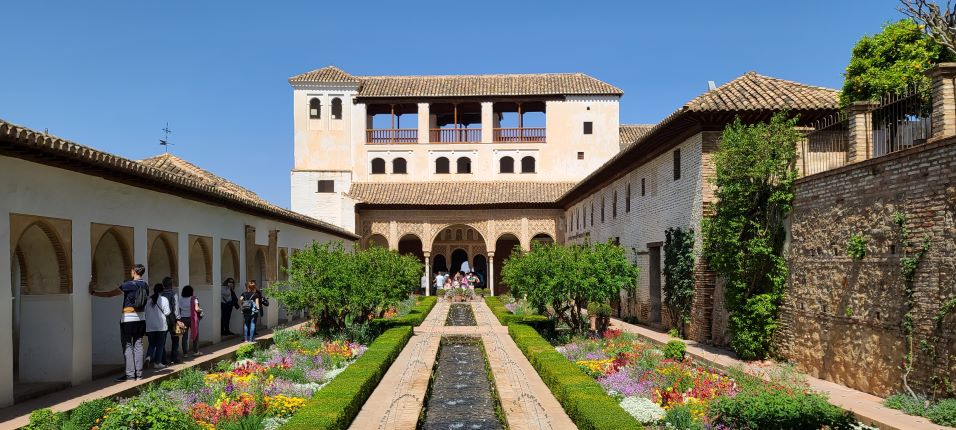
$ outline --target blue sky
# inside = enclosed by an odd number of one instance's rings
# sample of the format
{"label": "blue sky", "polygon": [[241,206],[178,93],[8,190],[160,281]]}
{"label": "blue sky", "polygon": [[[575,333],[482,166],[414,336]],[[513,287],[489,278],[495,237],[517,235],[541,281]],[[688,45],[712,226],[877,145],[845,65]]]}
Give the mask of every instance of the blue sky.
{"label": "blue sky", "polygon": [[426,74],[584,72],[624,89],[620,119],[625,123],[654,123],[705,90],[708,79],[720,84],[749,71],[838,89],[853,45],[862,35],[877,33],[883,23],[900,19],[895,0],[707,1],[553,1],[399,2],[347,1],[219,2],[207,1],[129,2],[23,1],[4,3],[0,39],[4,41],[4,54],[0,64],[0,118],[97,148],[137,160],[163,151],[157,143],[168,120],[173,153],[246,187],[281,206],[289,207],[289,171],[292,165],[292,92],[287,77],[333,63],[352,74]]}

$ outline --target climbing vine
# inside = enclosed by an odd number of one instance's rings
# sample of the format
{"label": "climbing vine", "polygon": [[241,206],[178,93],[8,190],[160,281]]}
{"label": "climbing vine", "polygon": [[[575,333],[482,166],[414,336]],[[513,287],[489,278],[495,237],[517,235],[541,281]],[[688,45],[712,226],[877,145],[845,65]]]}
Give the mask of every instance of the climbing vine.
{"label": "climbing vine", "polygon": [[[929,251],[931,240],[930,236],[926,235],[918,246],[910,241],[910,233],[906,221],[906,213],[897,211],[893,216],[893,222],[898,231],[899,248],[902,255],[900,259],[900,275],[903,282],[903,299],[904,312],[901,324],[901,329],[904,336],[905,351],[902,366],[902,381],[904,388],[914,399],[919,399],[908,383],[908,378],[914,367],[914,316],[915,310],[914,285],[916,274],[925,255]],[[921,348],[926,352],[926,345]]]}
{"label": "climbing vine", "polygon": [[693,253],[694,239],[694,231],[677,228],[669,228],[665,231],[664,256],[664,266],[663,270],[665,278],[663,289],[664,302],[667,306],[671,319],[671,323],[678,331],[679,337],[686,337],[685,328],[686,324],[690,322],[690,311],[693,299],[695,279],[694,274],[694,257]]}
{"label": "climbing vine", "polygon": [[782,255],[785,238],[784,221],[791,211],[794,182],[796,178],[796,146],[803,136],[795,129],[796,119],[779,112],[767,123],[745,125],[738,119],[726,128],[714,158],[716,197],[715,214],[703,222],[704,254],[714,271],[726,281],[726,298],[732,347],[742,359],[763,358],[769,354],[788,273],[786,262]]}

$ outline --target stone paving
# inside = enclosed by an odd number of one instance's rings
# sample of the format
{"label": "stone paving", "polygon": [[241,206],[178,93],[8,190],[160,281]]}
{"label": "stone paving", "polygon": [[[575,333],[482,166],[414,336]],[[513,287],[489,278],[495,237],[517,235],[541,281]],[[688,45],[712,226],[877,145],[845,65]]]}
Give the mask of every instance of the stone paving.
{"label": "stone paving", "polygon": [[[812,390],[827,393],[831,403],[854,413],[859,421],[885,430],[924,429],[954,429],[950,427],[937,425],[924,418],[905,414],[900,411],[888,408],[882,405],[882,398],[862,392],[828,381],[806,375],[807,382]],[[685,340],[688,355],[699,361],[710,363],[724,369],[738,367],[755,374],[763,374],[772,363],[764,362],[750,363],[738,360],[732,356],[731,352],[695,342]],[[612,319],[612,326],[642,336],[656,343],[662,344],[674,339],[667,334],[646,327],[635,325]]]}
{"label": "stone paving", "polygon": [[547,387],[507,333],[507,327],[501,325],[484,302],[471,302],[477,324],[473,326],[443,326],[449,310],[449,302],[439,302],[421,326],[416,327],[414,336],[390,368],[379,385],[365,404],[350,429],[415,429],[419,419],[442,335],[460,335],[481,337],[508,425],[511,430],[538,429],[564,430],[577,429]]}

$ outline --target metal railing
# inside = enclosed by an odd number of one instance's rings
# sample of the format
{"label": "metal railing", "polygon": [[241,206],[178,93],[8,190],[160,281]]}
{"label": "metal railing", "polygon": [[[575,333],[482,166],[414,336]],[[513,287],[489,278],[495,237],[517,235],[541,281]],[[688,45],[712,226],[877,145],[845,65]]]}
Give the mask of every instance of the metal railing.
{"label": "metal railing", "polygon": [[817,121],[813,125],[813,129],[806,134],[801,146],[801,164],[803,175],[810,175],[841,167],[847,164],[849,144],[849,118],[845,111],[840,111]]}
{"label": "metal railing", "polygon": [[901,92],[888,94],[881,99],[879,106],[871,112],[872,117],[873,157],[878,157],[925,143],[932,135],[932,102],[928,92],[914,85]]}
{"label": "metal railing", "polygon": [[418,143],[418,129],[367,129],[367,138],[366,142],[370,144],[389,144],[412,143]]}

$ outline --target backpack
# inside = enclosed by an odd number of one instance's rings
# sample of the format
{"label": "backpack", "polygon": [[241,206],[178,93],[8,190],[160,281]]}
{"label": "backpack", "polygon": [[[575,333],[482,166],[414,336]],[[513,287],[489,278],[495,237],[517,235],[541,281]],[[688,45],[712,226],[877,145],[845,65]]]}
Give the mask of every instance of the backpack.
{"label": "backpack", "polygon": [[135,310],[140,311],[144,310],[147,303],[149,297],[148,284],[142,282],[136,291],[134,299],[133,306]]}
{"label": "backpack", "polygon": [[244,297],[241,302],[241,309],[244,314],[248,314],[253,312],[254,304],[254,300],[250,297]]}

